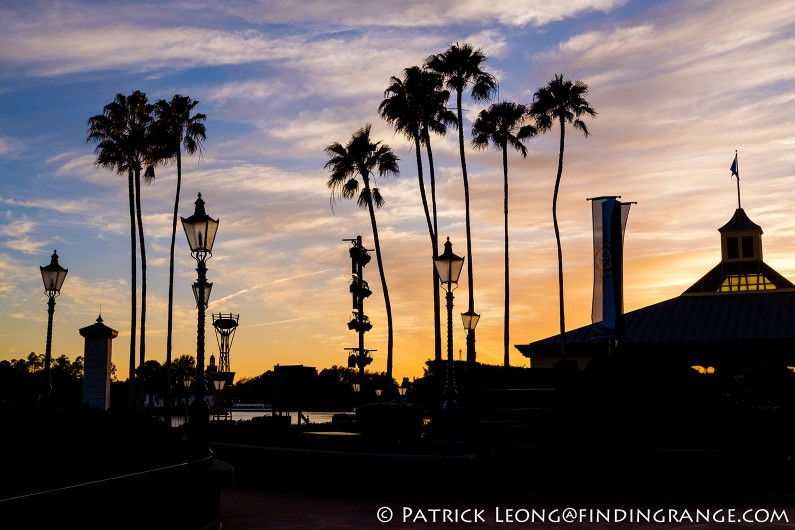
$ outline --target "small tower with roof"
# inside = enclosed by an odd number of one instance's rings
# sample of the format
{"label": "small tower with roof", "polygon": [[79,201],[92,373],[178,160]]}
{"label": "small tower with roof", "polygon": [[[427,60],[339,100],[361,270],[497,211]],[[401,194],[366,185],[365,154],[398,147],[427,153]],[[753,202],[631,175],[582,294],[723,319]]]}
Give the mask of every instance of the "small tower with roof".
{"label": "small tower with roof", "polygon": [[103,320],[100,314],[94,324],[80,329],[78,333],[85,338],[84,355],[84,374],[82,402],[91,407],[107,410],[110,405],[110,384],[112,353],[112,340],[119,336],[117,331],[103,324]]}

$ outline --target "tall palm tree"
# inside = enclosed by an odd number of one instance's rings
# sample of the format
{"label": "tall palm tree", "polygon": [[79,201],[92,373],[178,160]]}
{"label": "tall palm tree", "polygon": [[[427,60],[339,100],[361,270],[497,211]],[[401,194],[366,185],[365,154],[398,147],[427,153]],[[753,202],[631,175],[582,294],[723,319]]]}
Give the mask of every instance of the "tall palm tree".
{"label": "tall palm tree", "polygon": [[[449,92],[442,89],[442,78],[438,74],[413,66],[404,70],[403,80],[393,76],[389,87],[384,92],[384,99],[379,107],[379,115],[410,140],[414,142],[421,198],[431,241],[433,259],[438,256],[437,235],[437,217],[435,191],[435,182],[432,161],[429,130],[445,135],[447,124],[455,122],[455,115],[444,107],[449,97]],[[438,272],[432,266],[432,273],[434,300],[434,327],[435,333],[434,348],[436,360],[441,360],[441,334]],[[432,213],[429,209],[424,180],[421,152],[421,145],[426,146],[429,158],[432,207]]]}
{"label": "tall palm tree", "polygon": [[504,302],[505,306],[504,315],[504,365],[509,367],[509,304],[510,300],[509,289],[509,248],[508,225],[508,163],[507,152],[509,146],[517,150],[523,157],[527,157],[527,149],[523,142],[537,135],[537,129],[531,124],[526,123],[530,118],[527,106],[507,101],[493,104],[487,109],[480,112],[472,127],[472,144],[476,149],[485,149],[490,143],[496,148],[502,152],[502,159],[504,183]]}
{"label": "tall palm tree", "polygon": [[557,174],[554,189],[552,210],[554,229],[557,246],[559,293],[561,359],[565,359],[565,318],[562,255],[559,228],[557,218],[557,202],[559,187],[563,169],[563,161],[565,141],[565,127],[567,123],[579,130],[587,137],[590,133],[582,117],[595,117],[597,113],[585,98],[588,92],[588,85],[579,80],[575,81],[565,79],[562,74],[556,74],[552,80],[536,91],[530,109],[530,113],[535,119],[538,130],[542,132],[549,131],[557,121],[560,127],[559,153]]}
{"label": "tall palm tree", "polygon": [[128,177],[128,195],[130,219],[131,259],[131,334],[130,343],[129,398],[128,407],[132,410],[135,406],[135,359],[137,312],[136,301],[137,279],[136,256],[136,233],[140,234],[140,240],[142,248],[142,294],[141,317],[141,366],[145,359],[145,255],[143,247],[143,233],[141,225],[140,196],[140,173],[144,171],[147,178],[153,178],[155,158],[151,124],[152,120],[152,106],[148,102],[146,95],[138,90],[128,96],[118,93],[112,102],[104,106],[103,113],[89,118],[86,142],[97,144],[95,150],[96,157],[95,165]]}
{"label": "tall palm tree", "polygon": [[[459,148],[464,188],[465,208],[465,221],[468,258],[467,262],[469,306],[467,312],[474,313],[473,269],[471,231],[469,189],[465,155],[462,104],[462,95],[465,88],[471,85],[471,97],[478,101],[488,101],[496,88],[495,77],[481,69],[487,58],[481,51],[466,43],[462,45],[457,43],[450,46],[445,52],[428,57],[425,62],[426,68],[443,76],[447,87],[456,92],[457,122],[459,141]],[[470,330],[467,337],[467,361],[475,362],[475,330]]]}
{"label": "tall palm tree", "polygon": [[191,114],[199,102],[193,100],[187,96],[177,94],[172,97],[170,101],[160,100],[156,103],[154,111],[158,132],[161,137],[161,142],[166,150],[164,156],[176,158],[177,178],[172,224],[170,248],[166,355],[165,370],[166,377],[165,400],[166,406],[170,407],[170,394],[172,346],[174,271],[175,244],[182,175],[182,148],[187,154],[192,155],[202,150],[202,144],[206,139],[206,129],[204,123],[206,115],[202,113]]}
{"label": "tall palm tree", "polygon": [[[335,142],[325,147],[325,152],[329,159],[323,167],[331,172],[327,185],[331,190],[332,196],[350,199],[358,196],[357,203],[361,208],[368,208],[373,234],[377,262],[385,301],[388,333],[387,376],[391,379],[393,359],[393,331],[391,307],[383,264],[375,212],[375,208],[383,206],[384,201],[376,184],[374,171],[378,172],[379,176],[394,175],[399,174],[398,159],[390,147],[380,142],[373,143],[370,137],[371,126],[368,124],[354,133],[346,145]],[[363,185],[362,190],[356,177],[361,177]]]}

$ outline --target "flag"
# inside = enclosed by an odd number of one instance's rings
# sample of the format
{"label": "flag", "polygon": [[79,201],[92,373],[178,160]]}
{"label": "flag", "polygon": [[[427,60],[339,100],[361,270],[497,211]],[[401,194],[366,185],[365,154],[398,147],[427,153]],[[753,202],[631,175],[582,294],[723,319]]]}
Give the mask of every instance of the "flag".
{"label": "flag", "polygon": [[737,177],[739,181],[738,162],[737,153],[736,155],[735,153],[735,157],[731,166],[731,176],[737,176]]}
{"label": "flag", "polygon": [[631,203],[621,203],[614,197],[600,197],[592,200],[594,260],[594,282],[592,312],[593,336],[598,339],[618,339],[623,331],[623,237]]}

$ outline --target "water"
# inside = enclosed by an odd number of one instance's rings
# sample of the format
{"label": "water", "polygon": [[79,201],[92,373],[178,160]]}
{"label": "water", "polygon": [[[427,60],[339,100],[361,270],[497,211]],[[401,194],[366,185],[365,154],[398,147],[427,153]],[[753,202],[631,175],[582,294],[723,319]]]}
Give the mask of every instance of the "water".
{"label": "water", "polygon": [[[309,421],[309,423],[330,423],[333,415],[343,412],[352,412],[350,411],[302,411],[302,413]],[[235,411],[231,413],[231,419],[236,421],[241,420],[248,420],[256,417],[267,416],[271,415],[271,412],[259,411]],[[281,414],[291,416],[291,424],[297,424],[298,411],[296,411]]]}
{"label": "water", "polygon": [[[310,424],[330,423],[333,416],[339,413],[353,411],[303,411],[302,414],[308,419]],[[273,413],[269,411],[235,411],[230,413],[231,415],[226,416],[227,420],[239,421],[244,420],[249,420],[256,417],[269,416]],[[172,426],[177,427],[183,424],[185,420],[184,416],[172,416]],[[291,424],[297,424],[297,420],[298,412],[294,412],[282,413],[282,415],[289,415],[291,419]],[[211,420],[215,420],[216,416],[211,416]],[[222,416],[220,419],[224,419]]]}

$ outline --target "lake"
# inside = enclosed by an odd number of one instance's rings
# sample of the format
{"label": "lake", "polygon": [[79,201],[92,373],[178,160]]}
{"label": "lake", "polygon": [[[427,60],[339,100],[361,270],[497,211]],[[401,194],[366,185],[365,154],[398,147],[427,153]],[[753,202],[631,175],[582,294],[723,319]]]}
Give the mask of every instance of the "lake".
{"label": "lake", "polygon": [[[307,417],[310,423],[330,423],[333,415],[344,412],[353,412],[351,411],[302,411],[303,415]],[[267,416],[271,415],[271,411],[234,411],[226,418],[234,421],[249,420],[256,417]],[[175,427],[182,425],[184,422],[184,416],[175,416],[172,416],[172,426]],[[282,415],[290,415],[292,424],[297,424],[297,411],[285,413],[283,411]],[[211,414],[211,420],[216,419]]]}

